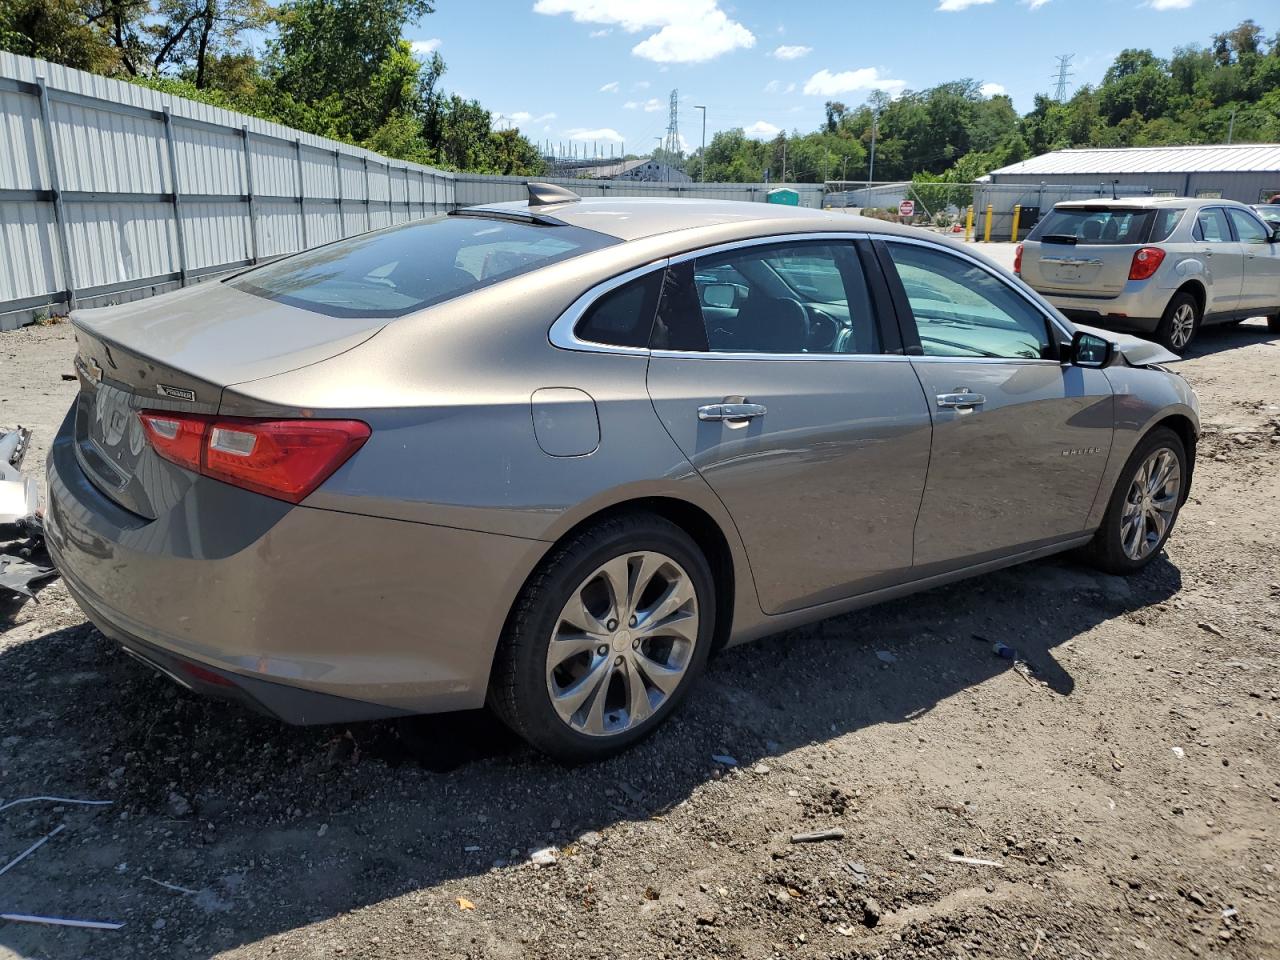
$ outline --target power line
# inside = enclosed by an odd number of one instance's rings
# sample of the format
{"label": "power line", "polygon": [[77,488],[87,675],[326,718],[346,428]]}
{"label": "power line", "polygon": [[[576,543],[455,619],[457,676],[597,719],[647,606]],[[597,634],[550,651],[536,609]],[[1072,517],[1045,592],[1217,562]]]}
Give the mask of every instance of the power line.
{"label": "power line", "polygon": [[1056,85],[1054,95],[1054,99],[1059,102],[1065,102],[1067,98],[1067,90],[1070,85],[1069,78],[1075,75],[1070,69],[1075,54],[1066,54],[1055,57],[1058,67],[1056,73],[1051,75],[1051,79],[1056,79]]}

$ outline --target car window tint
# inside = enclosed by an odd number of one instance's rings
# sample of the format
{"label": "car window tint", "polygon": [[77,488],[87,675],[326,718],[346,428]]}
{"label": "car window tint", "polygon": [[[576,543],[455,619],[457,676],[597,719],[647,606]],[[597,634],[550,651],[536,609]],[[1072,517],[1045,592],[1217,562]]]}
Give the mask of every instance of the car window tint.
{"label": "car window tint", "polygon": [[886,244],[895,264],[913,314],[924,356],[1038,359],[1051,355],[1048,324],[1044,314],[987,270],[949,253],[918,245],[893,242]]}
{"label": "car window tint", "polygon": [[746,247],[696,258],[690,265],[676,264],[670,272],[671,290],[664,296],[653,345],[670,349],[700,349],[728,353],[821,354],[877,354],[882,349],[868,287],[852,243],[799,241]]}
{"label": "car window tint", "polygon": [[1150,235],[1146,242],[1157,243],[1167,240],[1172,234],[1181,220],[1185,209],[1160,209],[1155,214]]}
{"label": "car window tint", "polygon": [[1208,242],[1231,242],[1231,237],[1224,211],[1220,208],[1207,208],[1199,211],[1194,236],[1196,240]]}
{"label": "car window tint", "polygon": [[569,225],[543,226],[467,215],[433,217],[339,241],[278,260],[227,281],[232,286],[254,295],[335,317],[397,317],[559,261],[618,242],[603,234]]}
{"label": "car window tint", "polygon": [[1035,226],[1028,239],[1089,244],[1138,244],[1144,242],[1153,216],[1153,211],[1121,208],[1088,207],[1084,208],[1055,208]]}
{"label": "car window tint", "polygon": [[1264,244],[1268,242],[1270,235],[1261,222],[1245,211],[1230,208],[1226,211],[1235,229],[1235,233],[1240,242],[1251,244]]}
{"label": "car window tint", "polygon": [[580,340],[607,345],[637,347],[648,346],[662,282],[662,270],[658,269],[642,277],[622,285],[604,294],[591,305],[575,327],[575,334]]}

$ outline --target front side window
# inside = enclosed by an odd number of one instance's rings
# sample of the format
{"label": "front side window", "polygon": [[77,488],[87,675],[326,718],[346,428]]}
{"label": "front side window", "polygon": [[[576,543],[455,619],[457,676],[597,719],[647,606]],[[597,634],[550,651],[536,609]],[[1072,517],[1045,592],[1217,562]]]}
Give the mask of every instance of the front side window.
{"label": "front side window", "polygon": [[851,242],[797,241],[748,246],[672,265],[652,343],[658,349],[702,349],[724,353],[817,354],[877,354],[881,350],[875,315],[858,256]]}
{"label": "front side window", "polygon": [[1265,244],[1269,242],[1270,234],[1256,218],[1242,210],[1228,209],[1227,213],[1234,227],[1236,236],[1241,243],[1252,244]]}
{"label": "front side window", "polygon": [[1197,241],[1212,242],[1231,242],[1231,236],[1224,211],[1220,208],[1207,208],[1199,211],[1193,236]]}
{"label": "front side window", "polygon": [[614,238],[589,230],[563,225],[536,225],[467,215],[435,217],[369,233],[305,251],[239,275],[228,284],[255,295],[333,317],[397,317],[501,281],[617,242]]}
{"label": "front side window", "polygon": [[891,242],[887,245],[906,293],[924,356],[1025,359],[1042,359],[1054,356],[1046,316],[1004,282],[978,265],[946,252],[914,244]]}

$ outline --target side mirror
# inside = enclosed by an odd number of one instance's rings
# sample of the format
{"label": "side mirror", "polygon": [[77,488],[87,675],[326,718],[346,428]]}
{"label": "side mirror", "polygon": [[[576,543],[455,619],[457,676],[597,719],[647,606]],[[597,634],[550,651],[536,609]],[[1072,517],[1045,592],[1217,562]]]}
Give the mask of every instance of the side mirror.
{"label": "side mirror", "polygon": [[736,289],[732,284],[722,283],[715,283],[704,286],[702,292],[702,301],[705,306],[720,308],[733,308],[736,298]]}
{"label": "side mirror", "polygon": [[1114,357],[1115,345],[1110,341],[1096,335],[1083,331],[1076,331],[1070,347],[1069,358],[1071,365],[1090,368],[1101,368],[1107,366]]}

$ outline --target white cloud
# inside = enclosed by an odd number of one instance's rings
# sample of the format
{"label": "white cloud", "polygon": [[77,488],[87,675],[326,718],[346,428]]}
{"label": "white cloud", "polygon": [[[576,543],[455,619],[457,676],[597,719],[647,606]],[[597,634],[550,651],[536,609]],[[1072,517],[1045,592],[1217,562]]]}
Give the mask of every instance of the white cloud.
{"label": "white cloud", "polygon": [[556,118],[557,114],[553,112],[535,115],[528,111],[519,111],[509,114],[498,114],[499,119],[505,119],[519,125],[545,123]]}
{"label": "white cloud", "polygon": [[534,12],[546,15],[569,14],[575,21],[620,27],[628,33],[657,30],[632,48],[633,55],[659,63],[695,63],[708,61],[736,49],[753,47],[757,39],[745,26],[729,18],[719,6],[718,0],[648,0],[644,4],[630,0],[535,0]]}
{"label": "white cloud", "polygon": [[645,112],[658,112],[664,108],[663,102],[655,98],[651,98],[640,105]]}
{"label": "white cloud", "polygon": [[804,94],[818,96],[831,96],[864,90],[875,90],[896,91],[906,87],[905,81],[882,77],[876,67],[869,67],[855,70],[833,73],[827,69],[821,70],[811,76],[803,88]]}
{"label": "white cloud", "polygon": [[1195,0],[1150,0],[1150,7],[1155,10],[1162,11],[1190,8]]}
{"label": "white cloud", "polygon": [[574,128],[566,131],[566,137],[573,141],[602,141],[622,143],[624,138],[615,130],[611,128],[598,128],[594,129],[580,128]]}
{"label": "white cloud", "polygon": [[640,80],[632,84],[632,90],[644,90],[649,89],[651,85],[650,81],[644,80]]}
{"label": "white cloud", "polygon": [[950,12],[961,11],[973,6],[993,3],[995,0],[940,0],[938,11]]}
{"label": "white cloud", "polygon": [[794,93],[797,88],[796,83],[792,82],[784,84],[781,80],[772,80],[765,85],[764,89],[764,93],[775,94],[783,93],[787,94]]}
{"label": "white cloud", "polygon": [[[603,29],[594,30],[589,33],[589,38],[601,38],[609,36],[612,32],[612,28],[601,28]],[[1040,0],[1040,2],[1046,2],[1046,0]]]}
{"label": "white cloud", "polygon": [[750,138],[760,140],[771,140],[781,132],[781,128],[766,121],[759,120],[744,129],[744,134]]}
{"label": "white cloud", "polygon": [[772,52],[772,56],[781,60],[793,60],[805,57],[812,52],[812,48],[808,46],[798,45],[780,45]]}
{"label": "white cloud", "polygon": [[618,81],[614,81],[604,84],[599,88],[599,92],[606,93],[613,93],[618,92],[620,85]]}
{"label": "white cloud", "polygon": [[428,57],[441,47],[442,41],[440,38],[431,38],[426,40],[420,40],[412,41],[410,45],[413,53],[424,57]]}
{"label": "white cloud", "polygon": [[1031,10],[1037,10],[1050,1],[1048,0],[1023,0],[1023,3]]}
{"label": "white cloud", "polygon": [[980,93],[985,97],[993,97],[1007,94],[1007,90],[1003,85],[993,82],[986,82],[980,88]]}

